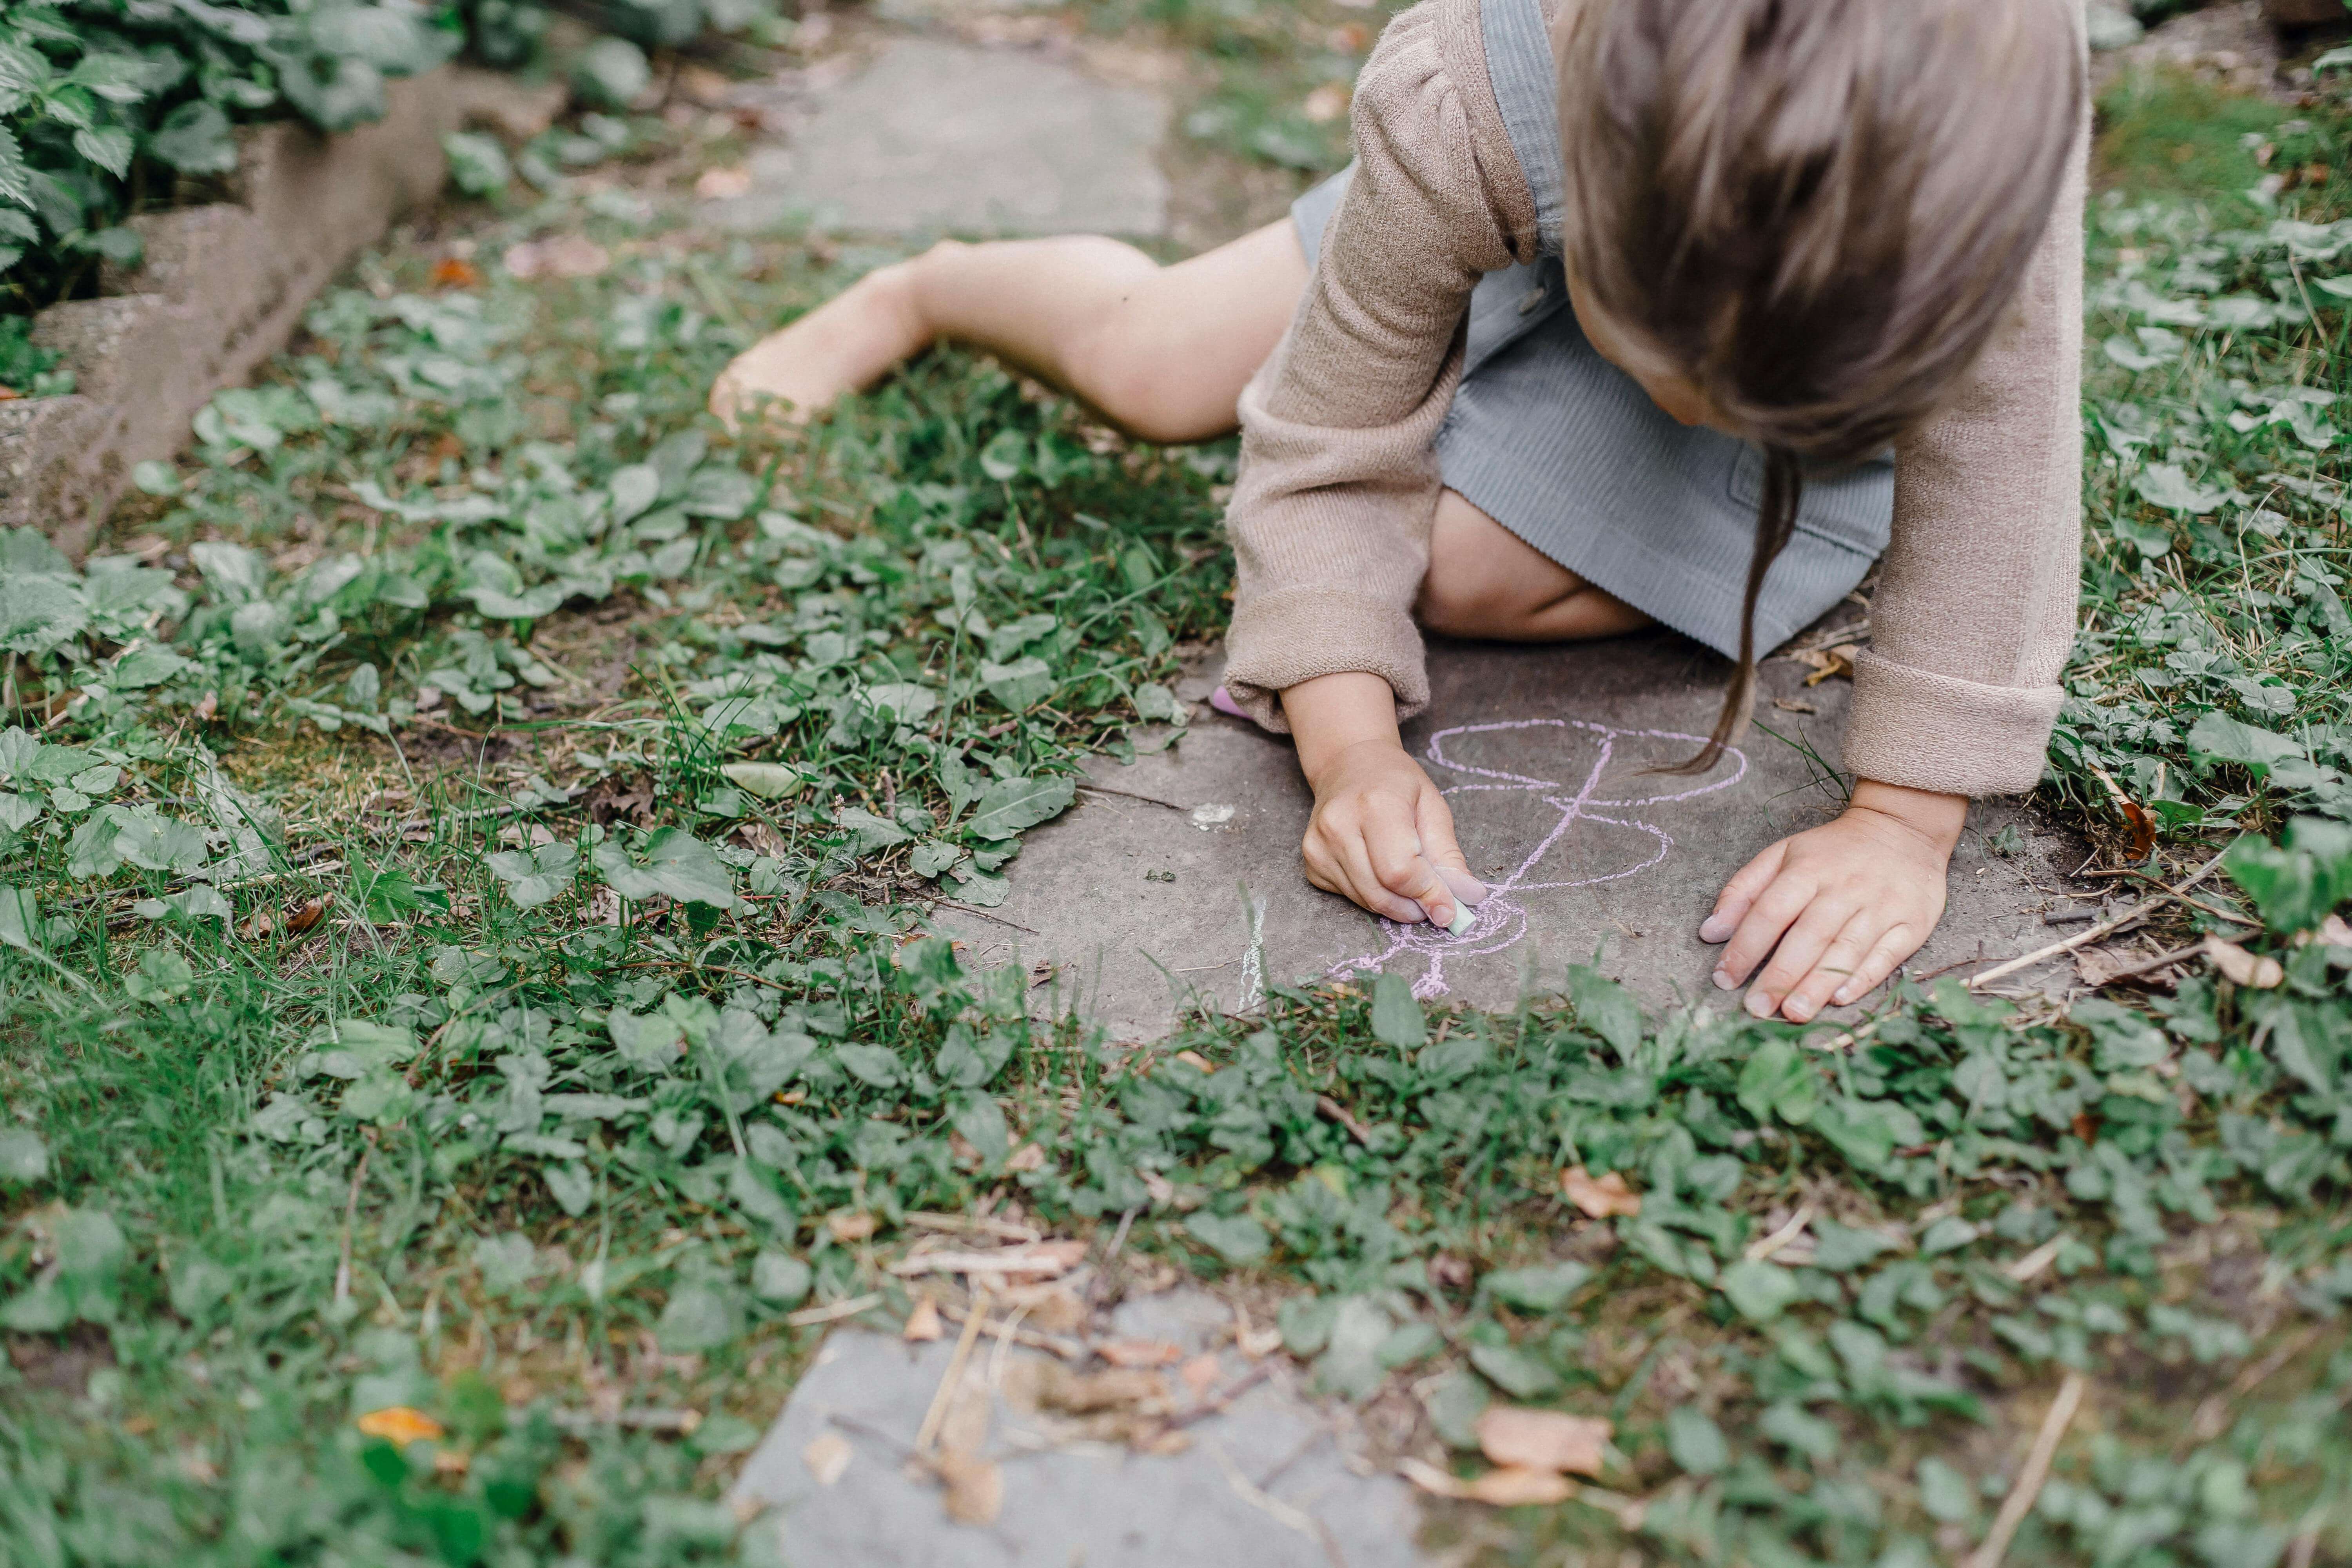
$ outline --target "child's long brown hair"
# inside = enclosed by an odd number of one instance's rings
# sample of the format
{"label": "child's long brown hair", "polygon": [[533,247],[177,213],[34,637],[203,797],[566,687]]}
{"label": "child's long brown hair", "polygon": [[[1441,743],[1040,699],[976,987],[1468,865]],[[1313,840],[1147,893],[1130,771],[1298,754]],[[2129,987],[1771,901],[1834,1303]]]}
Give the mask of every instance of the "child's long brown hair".
{"label": "child's long brown hair", "polygon": [[1881,451],[1935,411],[1978,358],[2012,300],[2053,210],[2085,96],[2078,0],[1566,0],[1559,65],[1567,259],[1592,301],[1693,383],[1767,458],[1742,613],[1738,668],[1712,737],[1687,771],[1709,768],[1745,725],[1755,693],[1755,607],[1768,572],[1795,527],[1806,463],[1848,464]]}

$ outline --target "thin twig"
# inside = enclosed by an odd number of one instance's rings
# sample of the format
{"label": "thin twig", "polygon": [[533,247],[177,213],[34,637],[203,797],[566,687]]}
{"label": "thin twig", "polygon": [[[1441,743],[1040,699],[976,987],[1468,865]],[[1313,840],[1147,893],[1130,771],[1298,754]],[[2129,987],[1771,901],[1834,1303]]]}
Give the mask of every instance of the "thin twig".
{"label": "thin twig", "polygon": [[2195,957],[2205,951],[2202,942],[2158,954],[2129,966],[2106,973],[2095,984],[2095,988],[2102,988],[2118,982],[2149,974]]}
{"label": "thin twig", "polygon": [[2056,1450],[2074,1415],[2086,1388],[2086,1381],[2079,1372],[2067,1373],[2040,1428],[2023,1470],[2003,1503],[1987,1537],[1969,1561],[1966,1568],[1997,1568],[2013,1535],[2042,1490]]}
{"label": "thin twig", "polygon": [[[996,1331],[1009,1335],[1015,1342],[1046,1352],[1072,1363],[1082,1363],[1091,1359],[1095,1353],[1090,1345],[1013,1324],[997,1327]],[[937,1309],[942,1316],[960,1324],[975,1316],[981,1316],[958,1306],[941,1303]]]}
{"label": "thin twig", "polygon": [[1815,1205],[1810,1199],[1801,1204],[1790,1219],[1769,1235],[1753,1243],[1746,1249],[1745,1258],[1750,1261],[1761,1261],[1769,1258],[1801,1236],[1815,1212]]}
{"label": "thin twig", "polygon": [[1190,808],[1155,797],[1132,792],[1088,784],[1076,786],[1081,793],[1091,793],[1117,796],[1159,806],[1189,816]]}
{"label": "thin twig", "polygon": [[783,1321],[789,1327],[810,1327],[831,1322],[855,1316],[882,1303],[884,1297],[878,1293],[871,1293],[819,1307],[805,1309],[786,1315]]}
{"label": "thin twig", "polygon": [[917,1456],[927,1455],[935,1443],[972,1347],[986,1319],[987,1292],[975,1292],[974,1308],[967,1318],[949,1363],[919,1430],[914,1447]]}
{"label": "thin twig", "polygon": [[2219,868],[2224,856],[2219,853],[2186,880],[2161,892],[2117,916],[2089,928],[2079,934],[2006,962],[1965,981],[1964,986],[1972,991],[2007,975],[2073,951],[2137,922],[2156,909],[2186,892]]}
{"label": "thin twig", "polygon": [[1040,934],[1034,929],[982,909],[942,898],[932,900],[932,907],[949,909],[980,917],[1033,935]]}

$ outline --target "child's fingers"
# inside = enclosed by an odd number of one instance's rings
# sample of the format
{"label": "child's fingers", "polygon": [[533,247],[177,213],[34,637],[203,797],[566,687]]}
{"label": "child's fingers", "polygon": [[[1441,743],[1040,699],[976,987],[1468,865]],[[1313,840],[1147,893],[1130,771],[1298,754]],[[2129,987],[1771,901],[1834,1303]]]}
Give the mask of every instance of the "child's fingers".
{"label": "child's fingers", "polygon": [[1419,905],[1391,893],[1372,873],[1359,834],[1310,833],[1302,853],[1310,884],[1346,898],[1369,910],[1402,923],[1418,923],[1424,916]]}
{"label": "child's fingers", "polygon": [[[1768,990],[1780,1001],[1780,1016],[1793,1023],[1810,1023],[1830,999],[1830,994],[1848,981],[1877,936],[1885,916],[1874,910],[1855,910],[1802,974],[1784,988],[1770,984],[1780,960],[1776,957],[1757,984],[1757,990]],[[1793,931],[1780,944],[1780,952],[1787,952],[1798,936]]]}
{"label": "child's fingers", "polygon": [[1383,809],[1367,816],[1362,836],[1370,868],[1381,886],[1393,894],[1413,900],[1434,925],[1446,926],[1454,922],[1457,900],[1423,851],[1422,837],[1409,814]]}
{"label": "child's fingers", "polygon": [[1810,877],[1787,876],[1775,879],[1748,907],[1714,972],[1715,984],[1728,991],[1741,985],[1811,903],[1816,889]]}
{"label": "child's fingers", "polygon": [[1785,931],[1771,956],[1752,985],[1745,1005],[1756,1016],[1770,1016],[1814,968],[1857,911],[1853,902],[1827,893],[1817,893]]}
{"label": "child's fingers", "polygon": [[1433,787],[1423,791],[1416,806],[1416,820],[1423,854],[1454,897],[1465,905],[1475,906],[1484,901],[1488,890],[1481,881],[1469,872],[1467,860],[1458,844],[1450,810],[1442,795]]}
{"label": "child's fingers", "polygon": [[1856,964],[1854,973],[1842,984],[1832,998],[1838,1005],[1851,1005],[1882,984],[1923,944],[1925,938],[1917,928],[1906,922],[1899,922],[1879,936],[1865,956]]}
{"label": "child's fingers", "polygon": [[1777,841],[1748,863],[1724,887],[1709,917],[1703,922],[1698,934],[1703,942],[1720,942],[1729,939],[1741,924],[1756,898],[1772,882],[1785,860],[1787,839]]}

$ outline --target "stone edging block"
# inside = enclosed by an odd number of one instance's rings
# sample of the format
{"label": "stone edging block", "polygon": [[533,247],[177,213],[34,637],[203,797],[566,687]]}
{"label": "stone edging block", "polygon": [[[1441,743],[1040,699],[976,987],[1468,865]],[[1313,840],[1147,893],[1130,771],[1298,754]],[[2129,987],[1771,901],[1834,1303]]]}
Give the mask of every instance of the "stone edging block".
{"label": "stone edging block", "polygon": [[239,383],[288,342],[307,305],[355,253],[381,237],[397,213],[435,197],[446,177],[442,136],[478,121],[502,129],[551,122],[563,106],[563,89],[461,66],[446,66],[421,77],[389,83],[385,118],[331,138],[293,122],[255,128],[243,141],[238,201],[142,216],[131,221],[145,240],[147,261],[136,273],[103,275],[104,297],[57,304],[37,318],[34,341],[63,353],[79,386],[72,395],[0,404],[0,527],[35,526],[78,559],[122,493],[137,462],[170,458],[184,442],[192,417],[220,387]]}

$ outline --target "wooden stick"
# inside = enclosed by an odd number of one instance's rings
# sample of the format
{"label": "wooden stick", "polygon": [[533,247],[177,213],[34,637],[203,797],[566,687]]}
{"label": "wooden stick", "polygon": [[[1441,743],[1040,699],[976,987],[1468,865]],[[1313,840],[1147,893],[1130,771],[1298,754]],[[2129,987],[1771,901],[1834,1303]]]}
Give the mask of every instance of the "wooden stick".
{"label": "wooden stick", "polygon": [[2000,1510],[1990,1533],[1968,1563],[1968,1568],[1997,1568],[2013,1535],[2042,1490],[2056,1450],[2079,1405],[2087,1384],[2081,1373],[2067,1373],[2039,1430],[2025,1467]]}
{"label": "wooden stick", "polygon": [[1971,991],[2024,968],[2069,952],[2138,921],[2158,906],[2181,896],[2220,867],[2223,856],[2218,854],[2177,887],[2169,888],[2117,916],[2090,927],[2079,934],[2006,962],[1966,980],[1963,984]]}
{"label": "wooden stick", "polygon": [[919,1457],[929,1453],[946,1417],[953,1394],[986,1315],[986,1293],[982,1291],[975,1294],[975,1309],[968,1315],[948,1366],[918,1433],[913,1448]]}

